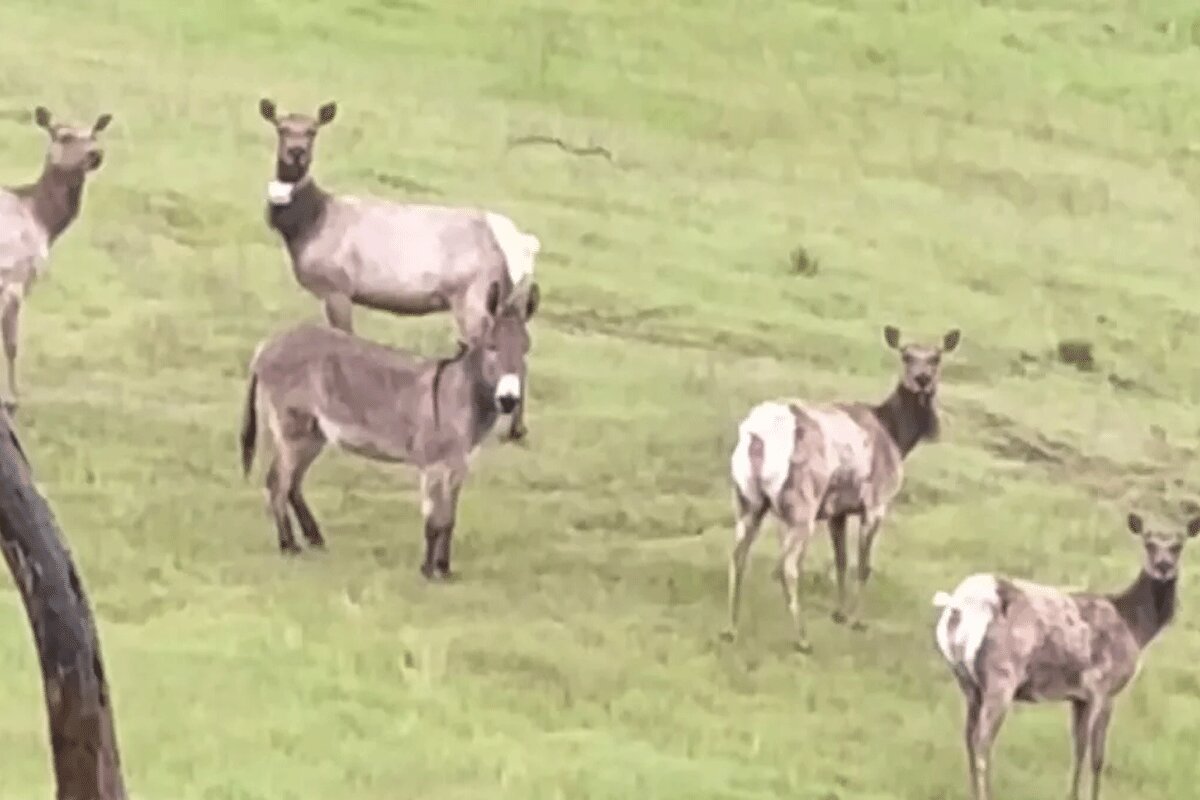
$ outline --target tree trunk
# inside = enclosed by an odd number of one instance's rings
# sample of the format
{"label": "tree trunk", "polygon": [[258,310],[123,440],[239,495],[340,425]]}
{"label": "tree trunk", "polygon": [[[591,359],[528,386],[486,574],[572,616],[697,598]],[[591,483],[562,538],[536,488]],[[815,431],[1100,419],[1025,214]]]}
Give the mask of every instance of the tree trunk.
{"label": "tree trunk", "polygon": [[79,576],[48,504],[33,485],[31,470],[7,414],[0,413],[0,546],[21,595],[36,646],[42,674],[58,800],[125,800],[126,796],[112,716],[112,709],[94,622]]}

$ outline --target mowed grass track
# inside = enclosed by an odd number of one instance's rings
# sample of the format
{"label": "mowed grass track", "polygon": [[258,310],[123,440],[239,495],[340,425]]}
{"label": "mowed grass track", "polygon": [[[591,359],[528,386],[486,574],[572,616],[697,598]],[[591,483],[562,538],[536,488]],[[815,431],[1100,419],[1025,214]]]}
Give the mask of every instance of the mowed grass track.
{"label": "mowed grass track", "polygon": [[[1200,13],[1189,2],[695,2],[691,3],[372,0],[180,4],[8,0],[0,6],[0,180],[14,184],[37,174],[44,136],[25,120],[36,102],[80,121],[111,110],[108,159],[25,310],[23,442],[74,549],[100,621],[128,782],[135,798],[789,798],[877,800],[964,797],[960,695],[932,647],[930,596],[972,571],[1002,569],[1050,582],[1118,588],[1133,577],[1137,553],[1121,522],[1128,505],[1173,513],[1198,485],[1198,336]],[[235,447],[246,363],[257,340],[318,310],[294,282],[261,210],[275,140],[255,109],[263,93],[290,111],[337,99],[340,118],[320,135],[315,173],[331,189],[484,206],[507,212],[542,239],[543,310],[533,326],[531,448],[486,447],[462,502],[456,553],[460,584],[428,587],[416,572],[422,544],[412,475],[329,453],[314,468],[308,493],[332,546],[327,556],[281,560],[260,496],[261,474],[242,482]],[[815,655],[790,653],[786,614],[769,572],[777,544],[767,531],[754,554],[741,641],[721,646],[730,515],[725,471],[738,420],[754,401],[775,396],[882,398],[896,374],[879,329],[889,321],[926,340],[961,325],[965,341],[943,377],[944,441],[913,454],[906,487],[881,539],[863,636],[833,625],[827,536],[811,548],[805,585]],[[1180,613],[1119,705],[1110,744],[1109,797],[1187,797],[1195,789],[1200,711],[1200,555],[1186,555]],[[39,677],[17,594],[1,580],[0,799],[24,800],[50,793]],[[1060,795],[1068,762],[1066,708],[1019,709],[1000,737],[995,788],[1014,799]],[[439,354],[451,350],[449,319],[400,320],[360,311],[361,333]],[[616,163],[532,147],[505,154],[506,138],[533,132],[609,147]],[[1060,339],[1093,341],[1097,369],[1079,373],[1051,356]],[[815,275],[794,275],[788,254],[802,246],[820,262]]]}

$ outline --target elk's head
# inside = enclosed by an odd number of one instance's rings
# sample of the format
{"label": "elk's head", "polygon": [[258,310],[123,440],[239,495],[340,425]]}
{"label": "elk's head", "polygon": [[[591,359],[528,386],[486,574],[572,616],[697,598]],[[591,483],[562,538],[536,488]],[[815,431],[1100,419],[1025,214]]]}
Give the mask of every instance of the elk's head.
{"label": "elk's head", "polygon": [[946,333],[939,345],[912,343],[901,345],[900,332],[897,327],[889,325],[884,328],[884,338],[888,347],[899,352],[901,359],[901,383],[909,391],[920,398],[931,399],[936,395],[938,386],[943,355],[957,349],[961,336],[959,329],[952,329]]}
{"label": "elk's head", "polygon": [[314,157],[316,137],[319,129],[333,121],[336,115],[337,107],[335,102],[327,102],[319,108],[315,117],[299,113],[278,114],[275,103],[266,97],[259,101],[259,110],[261,117],[273,126],[277,134],[276,179],[281,183],[293,185],[301,181],[307,176]]}
{"label": "elk's head", "polygon": [[1130,532],[1141,539],[1143,547],[1143,569],[1150,577],[1160,581],[1168,581],[1177,578],[1182,551],[1187,541],[1200,533],[1200,516],[1194,517],[1181,529],[1160,529],[1149,527],[1139,514],[1130,512],[1127,519],[1127,525]]}
{"label": "elk's head", "polygon": [[35,124],[46,132],[49,137],[46,160],[48,165],[54,169],[82,176],[99,168],[104,160],[104,149],[97,136],[111,123],[112,114],[101,114],[90,128],[76,126],[55,122],[50,112],[42,105],[35,109],[33,117]]}

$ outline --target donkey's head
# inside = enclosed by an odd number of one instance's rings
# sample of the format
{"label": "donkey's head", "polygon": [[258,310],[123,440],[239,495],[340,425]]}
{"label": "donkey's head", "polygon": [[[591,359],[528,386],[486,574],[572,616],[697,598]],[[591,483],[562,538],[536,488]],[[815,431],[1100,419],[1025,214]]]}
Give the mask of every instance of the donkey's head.
{"label": "donkey's head", "polygon": [[1200,516],[1193,517],[1183,529],[1156,529],[1148,527],[1140,515],[1130,512],[1126,521],[1130,532],[1141,539],[1143,547],[1144,571],[1155,580],[1168,581],[1177,577],[1183,547],[1187,541],[1200,533]]}
{"label": "donkey's head", "polygon": [[960,330],[952,329],[945,334],[940,345],[929,345],[913,343],[901,345],[900,332],[897,327],[889,325],[884,328],[884,337],[887,345],[900,353],[902,363],[901,384],[913,394],[929,398],[936,394],[940,373],[942,355],[951,352],[958,346],[960,339]]}
{"label": "donkey's head", "polygon": [[259,103],[259,111],[262,117],[275,128],[277,135],[276,178],[283,183],[294,184],[302,180],[307,176],[314,156],[316,135],[319,129],[333,121],[336,115],[337,107],[335,102],[327,102],[319,108],[316,117],[298,113],[291,113],[280,116],[273,101],[264,97]]}
{"label": "donkey's head", "polygon": [[536,312],[540,299],[540,290],[536,282],[531,286],[524,307],[512,302],[502,302],[500,282],[493,282],[489,288],[487,298],[487,310],[491,318],[482,342],[482,361],[483,377],[487,385],[494,388],[493,396],[497,409],[505,415],[514,411],[523,398],[523,378],[526,373],[526,357],[530,347],[530,338],[526,323]]}
{"label": "donkey's head", "polygon": [[99,168],[103,161],[104,151],[97,137],[112,121],[112,114],[101,114],[90,128],[80,127],[55,122],[50,112],[44,106],[38,106],[34,112],[34,123],[48,133],[49,141],[46,158],[48,166],[60,171],[83,175]]}

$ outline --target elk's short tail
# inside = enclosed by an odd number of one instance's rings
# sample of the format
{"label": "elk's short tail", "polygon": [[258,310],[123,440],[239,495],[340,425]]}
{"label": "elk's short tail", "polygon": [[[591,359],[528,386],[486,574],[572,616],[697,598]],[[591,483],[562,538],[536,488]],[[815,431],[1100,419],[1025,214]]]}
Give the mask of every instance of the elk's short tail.
{"label": "elk's short tail", "polygon": [[964,579],[952,593],[937,591],[933,598],[933,605],[941,609],[935,632],[937,646],[950,668],[965,682],[980,685],[977,658],[985,637],[994,620],[1004,612],[996,577],[989,574],[977,574]]}
{"label": "elk's short tail", "polygon": [[252,466],[256,450],[257,436],[257,388],[258,378],[256,372],[252,370],[249,379],[246,392],[240,436],[241,457],[244,476],[248,476]]}

